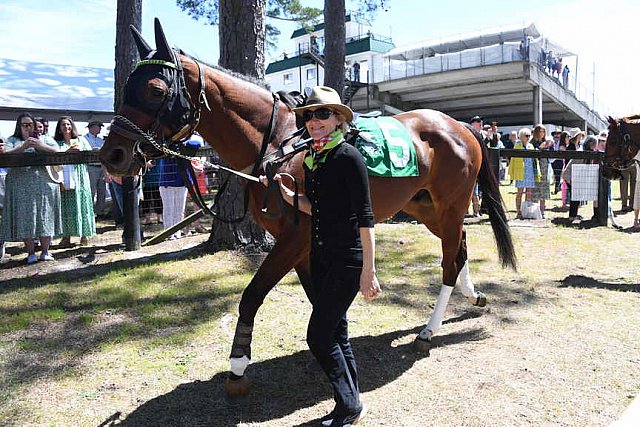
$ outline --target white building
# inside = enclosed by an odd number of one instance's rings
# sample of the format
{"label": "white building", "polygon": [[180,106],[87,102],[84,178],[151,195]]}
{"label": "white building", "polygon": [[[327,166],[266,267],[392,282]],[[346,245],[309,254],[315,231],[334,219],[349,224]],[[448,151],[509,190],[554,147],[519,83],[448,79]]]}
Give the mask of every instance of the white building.
{"label": "white building", "polygon": [[[271,63],[267,66],[265,78],[273,91],[283,90],[288,92],[295,91],[302,92],[304,88],[319,85],[324,81],[323,55],[324,45],[324,22],[315,26],[313,31],[309,32],[303,28],[294,31],[291,37],[294,49],[291,53],[287,52],[282,54],[282,59]],[[382,77],[382,62],[378,61],[380,66],[376,68],[376,58],[381,58],[381,55],[395,47],[390,38],[372,33],[371,24],[360,15],[351,13],[346,16],[345,24],[346,28],[346,44],[345,67],[347,80],[354,82],[356,87],[360,87],[369,82],[374,82]],[[379,73],[380,77],[376,78]]]}

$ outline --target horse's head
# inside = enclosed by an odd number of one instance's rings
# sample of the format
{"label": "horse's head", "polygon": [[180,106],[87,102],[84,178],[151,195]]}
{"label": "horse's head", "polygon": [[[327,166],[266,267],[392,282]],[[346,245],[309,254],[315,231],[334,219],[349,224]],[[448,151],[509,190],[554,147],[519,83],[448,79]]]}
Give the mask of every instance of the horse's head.
{"label": "horse's head", "polygon": [[135,28],[131,29],[141,60],[130,75],[124,88],[123,103],[111,124],[110,131],[100,152],[100,160],[111,173],[121,175],[135,175],[148,159],[164,156],[163,149],[172,143],[183,140],[191,135],[198,123],[200,112],[200,99],[196,108],[186,86],[179,54],[169,47],[160,23],[156,17],[155,24],[156,50],[152,50]]}
{"label": "horse's head", "polygon": [[609,116],[608,119],[609,124],[608,129],[609,130],[605,150],[603,174],[608,179],[619,179],[621,175],[620,171],[629,167],[633,164],[634,158],[640,149],[640,124],[627,118],[614,118]]}

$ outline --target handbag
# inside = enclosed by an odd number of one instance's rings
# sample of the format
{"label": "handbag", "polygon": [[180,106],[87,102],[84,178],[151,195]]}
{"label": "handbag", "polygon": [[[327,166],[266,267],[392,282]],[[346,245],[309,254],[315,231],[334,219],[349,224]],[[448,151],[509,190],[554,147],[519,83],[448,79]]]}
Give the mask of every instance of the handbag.
{"label": "handbag", "polygon": [[63,181],[61,184],[63,190],[71,190],[75,189],[75,181],[73,175],[74,175],[75,165],[63,165]]}
{"label": "handbag", "polygon": [[45,168],[47,173],[49,177],[54,183],[61,184],[63,181],[63,169],[62,165],[46,165]]}
{"label": "handbag", "polygon": [[536,203],[526,200],[521,203],[521,214],[523,218],[528,219],[536,219],[534,220],[542,219],[542,215],[539,203]]}

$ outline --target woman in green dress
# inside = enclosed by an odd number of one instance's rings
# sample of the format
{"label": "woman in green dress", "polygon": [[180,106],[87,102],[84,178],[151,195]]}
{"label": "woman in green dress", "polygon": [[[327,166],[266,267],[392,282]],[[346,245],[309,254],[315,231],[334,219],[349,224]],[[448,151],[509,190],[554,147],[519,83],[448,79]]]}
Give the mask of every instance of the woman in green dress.
{"label": "woman in green dress", "polygon": [[[80,236],[80,245],[84,246],[88,245],[88,238],[96,234],[96,228],[91,189],[89,176],[86,164],[76,164],[71,167],[65,167],[65,174],[69,172],[68,176],[65,176],[65,182],[61,197],[63,238],[58,245],[62,247],[71,247],[71,236]],[[64,116],[58,120],[54,134],[54,138],[60,147],[60,151],[91,151],[93,147],[83,138],[79,137],[75,124],[70,117]]]}
{"label": "woman in green dress", "polygon": [[[0,229],[0,240],[18,242],[23,240],[28,254],[27,263],[32,265],[38,261],[52,261],[53,257],[49,254],[49,248],[52,238],[62,234],[60,202],[60,185],[51,179],[44,166],[26,166],[9,168],[5,181],[6,189],[3,214]],[[23,113],[18,116],[13,135],[7,139],[6,144],[0,145],[0,155],[4,153],[42,153],[59,151],[58,147],[53,141],[38,136],[35,130],[36,121],[30,113]],[[38,238],[42,249],[40,257],[36,257],[34,239]]]}

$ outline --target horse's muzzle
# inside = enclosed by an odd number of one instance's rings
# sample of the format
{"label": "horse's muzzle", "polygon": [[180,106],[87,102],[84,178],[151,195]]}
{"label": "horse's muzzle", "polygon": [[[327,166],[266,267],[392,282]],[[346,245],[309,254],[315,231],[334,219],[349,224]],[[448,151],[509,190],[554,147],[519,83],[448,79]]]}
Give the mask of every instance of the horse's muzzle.
{"label": "horse's muzzle", "polygon": [[104,165],[109,173],[115,175],[125,175],[129,176],[136,175],[142,166],[135,158],[131,149],[118,145],[113,146],[106,143],[100,150],[99,157],[100,162]]}
{"label": "horse's muzzle", "polygon": [[620,170],[611,166],[605,165],[602,166],[603,169],[602,172],[603,177],[608,180],[618,180],[622,178],[622,174]]}

